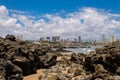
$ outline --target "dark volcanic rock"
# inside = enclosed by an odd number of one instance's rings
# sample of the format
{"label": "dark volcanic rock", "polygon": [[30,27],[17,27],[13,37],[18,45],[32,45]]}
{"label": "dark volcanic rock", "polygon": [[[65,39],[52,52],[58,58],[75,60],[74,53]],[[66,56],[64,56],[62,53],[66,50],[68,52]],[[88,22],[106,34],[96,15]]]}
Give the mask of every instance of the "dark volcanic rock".
{"label": "dark volcanic rock", "polygon": [[12,41],[16,41],[16,39],[14,35],[8,35],[4,38]]}
{"label": "dark volcanic rock", "polygon": [[77,80],[119,80],[120,78],[120,42],[116,42],[108,45],[102,48],[98,48],[94,51],[96,52],[92,52],[89,54],[80,54],[82,53],[76,54],[74,53],[68,56],[67,55],[57,54],[59,52],[64,51],[62,48],[58,49],[56,53],[48,53],[50,49],[43,49],[39,46],[41,45],[33,44],[32,42],[26,41],[16,40],[15,36],[11,35],[8,35],[4,38],[0,38],[0,79],[5,80],[13,80],[11,79],[18,80],[22,80],[22,75],[27,75],[35,73],[37,69],[42,68],[46,69],[45,73],[44,71],[44,76],[40,76],[39,79],[40,80],[72,80],[70,79]]}
{"label": "dark volcanic rock", "polygon": [[[3,61],[0,62],[1,66],[0,67],[0,78],[4,78],[8,80],[8,78],[12,78],[16,80],[22,80],[22,76],[21,78],[19,75],[23,76],[22,75],[22,74],[24,75],[28,75],[34,73],[36,73],[36,69],[39,68],[48,68],[54,65],[55,65],[57,57],[56,55],[53,55],[53,53],[49,54],[45,51],[47,50],[41,49],[40,45],[35,44],[31,42],[27,41],[16,40],[15,36],[13,35],[8,35],[4,38],[0,38],[0,54],[3,60]],[[21,79],[19,79],[20,77]]]}
{"label": "dark volcanic rock", "polygon": [[75,63],[79,64],[83,64],[85,61],[85,55],[81,53],[75,54],[76,53],[72,53],[71,58],[70,60]]}
{"label": "dark volcanic rock", "polygon": [[64,50],[63,48],[59,48],[55,51],[60,52],[70,52],[72,51]]}
{"label": "dark volcanic rock", "polygon": [[13,63],[20,67],[23,71],[23,75],[28,75],[36,72],[36,68],[35,67],[34,62],[30,61],[31,60],[24,58],[26,57],[16,57],[13,61]]}
{"label": "dark volcanic rock", "polygon": [[[0,58],[0,74],[2,78],[6,78],[5,79],[6,80],[12,80],[13,78],[13,77],[10,76],[14,76],[14,78],[15,80],[22,80],[22,71],[19,67],[15,65],[9,60],[3,59],[5,58]],[[3,79],[3,80],[4,80],[4,79]]]}
{"label": "dark volcanic rock", "polygon": [[51,67],[51,66],[56,64],[56,62],[57,56],[52,54],[53,53],[48,53],[48,54],[43,56],[39,56],[40,62],[40,67],[43,68],[47,68]]}

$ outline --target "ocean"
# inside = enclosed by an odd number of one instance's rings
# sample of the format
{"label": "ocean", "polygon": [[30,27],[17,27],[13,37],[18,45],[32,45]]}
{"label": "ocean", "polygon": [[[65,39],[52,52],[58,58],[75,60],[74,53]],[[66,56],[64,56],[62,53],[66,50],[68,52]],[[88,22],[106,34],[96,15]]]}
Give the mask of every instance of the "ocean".
{"label": "ocean", "polygon": [[[62,48],[65,50],[71,51],[75,53],[80,53],[89,54],[91,50],[92,51],[95,51],[96,48],[101,48],[103,46],[92,46],[89,48]],[[56,50],[54,47],[53,50]]]}

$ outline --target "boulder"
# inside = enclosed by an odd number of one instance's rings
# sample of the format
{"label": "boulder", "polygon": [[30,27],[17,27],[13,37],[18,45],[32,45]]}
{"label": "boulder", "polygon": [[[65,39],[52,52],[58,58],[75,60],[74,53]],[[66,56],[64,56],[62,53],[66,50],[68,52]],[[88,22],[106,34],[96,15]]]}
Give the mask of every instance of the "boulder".
{"label": "boulder", "polygon": [[0,58],[0,72],[1,78],[5,78],[2,80],[6,79],[4,80],[10,80],[14,79],[10,76],[16,76],[15,79],[16,80],[22,80],[22,71],[19,67],[15,65],[9,60],[3,59],[5,58]]}
{"label": "boulder", "polygon": [[9,35],[6,35],[5,39],[11,40],[12,41],[16,41],[16,39],[14,35],[7,34]]}
{"label": "boulder", "polygon": [[30,60],[26,58],[21,56],[19,56],[15,57],[15,59],[13,61],[14,64],[18,66],[23,70],[23,74],[24,76],[27,75],[34,73],[36,73],[36,68],[34,62],[33,62]]}
{"label": "boulder", "polygon": [[59,75],[53,75],[49,76],[47,80],[60,80],[58,76]]}
{"label": "boulder", "polygon": [[80,75],[81,74],[81,70],[77,69],[74,70],[74,75],[75,77]]}
{"label": "boulder", "polygon": [[120,67],[118,67],[116,71],[116,74],[120,75]]}
{"label": "boulder", "polygon": [[48,68],[54,65],[55,65],[57,60],[56,61],[57,57],[56,55],[53,55],[50,53],[47,54],[42,56],[39,56],[40,63],[39,63],[41,68]]}
{"label": "boulder", "polygon": [[83,64],[85,61],[85,55],[81,53],[75,54],[76,53],[72,53],[71,58],[70,60],[75,63],[79,64]]}

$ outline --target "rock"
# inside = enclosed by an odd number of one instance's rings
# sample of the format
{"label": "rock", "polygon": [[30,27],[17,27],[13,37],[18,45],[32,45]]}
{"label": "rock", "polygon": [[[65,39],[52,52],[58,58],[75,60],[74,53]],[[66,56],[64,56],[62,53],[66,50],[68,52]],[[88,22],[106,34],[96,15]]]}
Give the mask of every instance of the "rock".
{"label": "rock", "polygon": [[59,77],[56,75],[51,75],[50,78],[49,76],[47,80],[59,80]]}
{"label": "rock", "polygon": [[34,73],[36,73],[36,71],[35,64],[31,61],[28,59],[24,57],[17,57],[19,56],[15,57],[15,59],[13,61],[14,64],[18,66],[23,70],[23,74],[24,76],[27,75]]}
{"label": "rock", "polygon": [[114,76],[111,75],[107,76],[103,79],[106,80],[120,80],[120,76],[115,75],[115,76]]}
{"label": "rock", "polygon": [[95,71],[94,78],[102,78],[103,79],[105,75],[106,77],[107,73],[107,72],[101,64],[97,64],[95,67]]}
{"label": "rock", "polygon": [[116,74],[120,75],[120,67],[118,67],[116,71]]}
{"label": "rock", "polygon": [[73,68],[69,68],[68,70],[68,74],[72,74],[74,72]]}
{"label": "rock", "polygon": [[101,78],[97,78],[94,80],[104,80]]}
{"label": "rock", "polygon": [[[15,76],[17,77],[15,77],[16,79],[17,80],[17,79],[22,80],[22,71],[19,67],[15,65],[9,60],[3,59],[5,58],[0,58],[0,72],[1,76],[7,80],[11,79],[10,80],[12,79],[11,76]],[[19,75],[17,76],[15,75]]]}
{"label": "rock", "polygon": [[48,54],[43,56],[39,56],[40,62],[40,67],[43,68],[47,68],[51,67],[51,66],[56,64],[57,55],[56,57],[56,55],[52,55],[51,53]]}
{"label": "rock", "polygon": [[99,64],[98,63],[95,67],[95,71],[96,73],[99,72],[103,73],[108,72],[104,69],[103,65]]}
{"label": "rock", "polygon": [[72,53],[71,58],[70,60],[75,63],[79,64],[83,64],[85,60],[85,55],[80,53],[78,54]]}
{"label": "rock", "polygon": [[65,73],[61,74],[63,75],[59,74],[59,80],[71,80],[72,79],[71,76]]}
{"label": "rock", "polygon": [[70,52],[72,51],[64,50],[63,48],[59,48],[55,51],[60,52]]}
{"label": "rock", "polygon": [[75,69],[74,74],[75,77],[80,75],[81,74],[81,70],[77,69]]}
{"label": "rock", "polygon": [[6,35],[5,39],[11,40],[12,41],[16,41],[16,39],[14,35]]}
{"label": "rock", "polygon": [[[74,54],[74,53],[68,56],[68,55],[59,54],[59,52],[56,52],[50,51],[50,48],[45,48],[40,47],[40,45],[35,44],[29,41],[25,41],[17,40],[16,39],[14,35],[8,35],[4,38],[0,38],[0,78],[2,79],[6,79],[8,80],[8,78],[11,80],[11,78],[17,80],[22,80],[22,74],[24,75],[28,75],[34,73],[36,73],[36,69],[43,68],[46,70],[43,74],[45,74],[43,76],[38,79],[41,80],[45,80],[49,79],[54,80],[52,79],[58,80],[56,79],[63,80],[70,80],[73,78],[75,78],[77,80],[99,80],[97,79],[109,80],[113,79],[118,80],[120,79],[120,55],[120,42],[117,42],[113,43],[101,48],[98,48],[94,51],[96,52],[91,52],[90,54],[86,54],[86,55],[81,53],[77,54]],[[64,51],[62,48],[57,51]],[[59,59],[57,59],[57,57],[62,57]],[[47,53],[50,52],[52,53]]]}
{"label": "rock", "polygon": [[105,75],[104,80],[115,80],[115,78],[113,76],[109,75],[110,76],[106,76]]}
{"label": "rock", "polygon": [[119,75],[117,76],[113,76],[114,78],[114,80],[120,80],[120,76]]}
{"label": "rock", "polygon": [[74,80],[92,80],[92,75],[80,75],[76,77],[74,77]]}

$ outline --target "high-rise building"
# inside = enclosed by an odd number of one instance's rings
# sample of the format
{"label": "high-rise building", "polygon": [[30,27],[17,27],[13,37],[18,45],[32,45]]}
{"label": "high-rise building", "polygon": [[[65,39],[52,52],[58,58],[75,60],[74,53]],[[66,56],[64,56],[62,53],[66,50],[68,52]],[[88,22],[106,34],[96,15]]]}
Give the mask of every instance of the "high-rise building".
{"label": "high-rise building", "polygon": [[78,42],[81,42],[81,36],[78,36]]}
{"label": "high-rise building", "polygon": [[104,43],[106,40],[104,33],[102,36],[102,42]]}
{"label": "high-rise building", "polygon": [[67,42],[69,42],[69,38],[67,38]]}
{"label": "high-rise building", "polygon": [[75,37],[74,42],[77,42],[77,39]]}
{"label": "high-rise building", "polygon": [[41,42],[44,41],[44,37],[40,37],[40,40]]}
{"label": "high-rise building", "polygon": [[111,43],[116,41],[116,37],[114,35],[110,35],[110,41]]}
{"label": "high-rise building", "polygon": [[50,41],[50,37],[46,37],[47,40]]}
{"label": "high-rise building", "polygon": [[23,40],[23,35],[20,35],[16,37],[17,39],[22,40]]}
{"label": "high-rise building", "polygon": [[53,36],[52,39],[53,42],[59,41],[60,40],[60,36]]}

